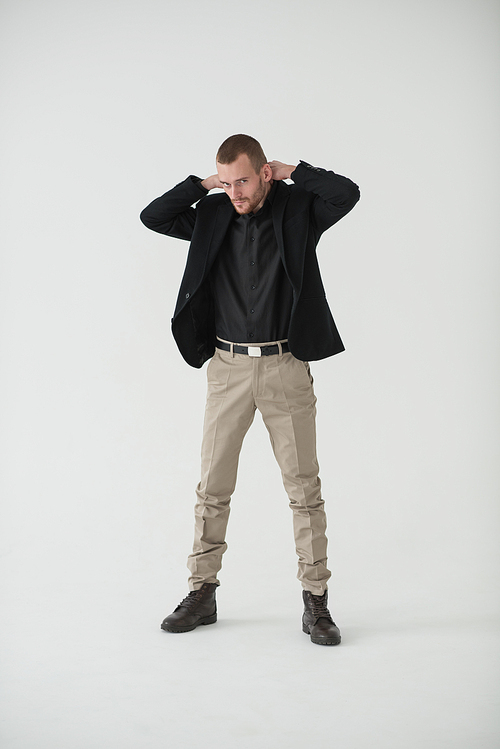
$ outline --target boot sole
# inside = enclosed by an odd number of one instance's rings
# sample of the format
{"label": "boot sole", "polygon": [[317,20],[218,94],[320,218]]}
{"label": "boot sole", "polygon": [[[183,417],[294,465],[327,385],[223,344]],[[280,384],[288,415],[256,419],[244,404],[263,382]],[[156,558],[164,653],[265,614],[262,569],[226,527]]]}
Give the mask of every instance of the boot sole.
{"label": "boot sole", "polygon": [[303,625],[302,630],[305,634],[310,635],[311,643],[323,645],[332,646],[339,645],[341,641],[341,637],[333,639],[334,638],[327,638],[313,637],[310,633],[309,628]]}
{"label": "boot sole", "polygon": [[164,631],[174,633],[179,633],[188,632],[193,630],[197,627],[201,625],[207,625],[215,623],[217,620],[217,613],[208,617],[201,619],[196,623],[192,625],[186,627],[182,627],[173,625],[168,625],[161,624],[161,629]]}

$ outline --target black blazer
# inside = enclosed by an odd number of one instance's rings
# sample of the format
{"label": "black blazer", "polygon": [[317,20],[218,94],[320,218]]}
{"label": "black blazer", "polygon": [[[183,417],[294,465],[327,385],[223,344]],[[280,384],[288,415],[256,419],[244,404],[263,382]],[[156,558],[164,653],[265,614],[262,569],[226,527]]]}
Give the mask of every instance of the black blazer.
{"label": "black blazer", "polygon": [[[293,186],[279,180],[272,206],[273,224],[282,261],[293,290],[293,302],[288,337],[290,351],[296,358],[306,361],[319,360],[343,351],[344,347],[329,309],[316,257],[316,247],[322,233],[349,212],[359,199],[359,188],[349,179],[301,161],[292,174]],[[191,242],[185,269],[172,322],[172,332],[182,355],[188,364],[199,369],[214,353],[216,344],[214,307],[208,275],[234,214],[234,209],[226,193],[210,194],[200,185],[199,177],[191,176],[145,207],[140,216],[143,223],[152,230]]]}

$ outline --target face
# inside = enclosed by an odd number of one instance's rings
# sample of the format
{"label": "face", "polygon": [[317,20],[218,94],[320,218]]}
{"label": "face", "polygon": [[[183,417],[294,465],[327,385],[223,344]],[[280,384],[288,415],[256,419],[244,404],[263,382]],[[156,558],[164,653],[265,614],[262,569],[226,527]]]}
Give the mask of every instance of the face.
{"label": "face", "polygon": [[223,188],[229,197],[236,211],[240,214],[246,214],[258,211],[263,205],[271,186],[272,176],[272,171],[268,164],[264,165],[257,175],[247,155],[242,153],[232,164],[221,164],[217,161],[217,171]]}

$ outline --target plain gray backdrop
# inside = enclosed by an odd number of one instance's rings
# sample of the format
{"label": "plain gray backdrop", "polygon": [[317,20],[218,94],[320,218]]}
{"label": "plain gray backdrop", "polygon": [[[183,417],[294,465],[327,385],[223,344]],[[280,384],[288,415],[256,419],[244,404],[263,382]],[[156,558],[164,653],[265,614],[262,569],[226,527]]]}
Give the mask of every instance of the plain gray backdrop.
{"label": "plain gray backdrop", "polygon": [[[3,678],[2,748],[85,749],[212,745],[261,749],[291,747],[492,749],[498,746],[499,445],[498,254],[499,194],[499,5],[492,0],[327,0],[233,3],[226,0],[86,0],[3,0],[1,11],[2,168],[1,367]],[[205,392],[205,373],[185,365],[170,334],[170,323],[188,245],[147,231],[137,217],[146,204],[191,173],[204,177],[214,172],[214,153],[224,138],[238,131],[258,137],[269,159],[293,163],[301,159],[351,177],[361,187],[361,202],[320,241],[319,258],[329,301],[348,351],[312,366],[318,400],[318,448],[329,521],[332,612],[344,634],[340,648],[313,647],[300,631],[301,603],[288,504],[264,428],[258,418],[244,444],[219,592],[220,621],[178,637],[160,632],[159,623],[185,594]]]}

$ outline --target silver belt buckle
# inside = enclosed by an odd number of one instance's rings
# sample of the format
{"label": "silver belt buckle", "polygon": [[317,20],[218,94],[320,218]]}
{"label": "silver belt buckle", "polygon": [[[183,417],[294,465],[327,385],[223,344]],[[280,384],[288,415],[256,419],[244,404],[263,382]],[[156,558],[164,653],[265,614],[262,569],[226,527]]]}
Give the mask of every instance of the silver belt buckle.
{"label": "silver belt buckle", "polygon": [[261,357],[262,353],[260,347],[258,347],[248,346],[248,355],[251,357]]}

